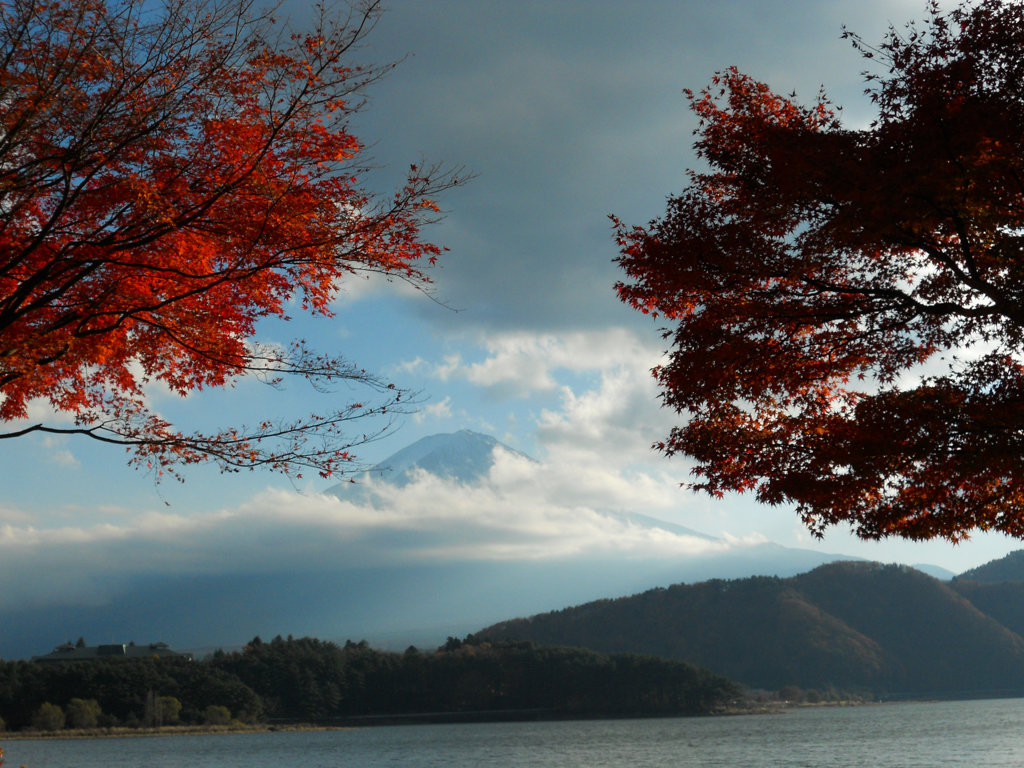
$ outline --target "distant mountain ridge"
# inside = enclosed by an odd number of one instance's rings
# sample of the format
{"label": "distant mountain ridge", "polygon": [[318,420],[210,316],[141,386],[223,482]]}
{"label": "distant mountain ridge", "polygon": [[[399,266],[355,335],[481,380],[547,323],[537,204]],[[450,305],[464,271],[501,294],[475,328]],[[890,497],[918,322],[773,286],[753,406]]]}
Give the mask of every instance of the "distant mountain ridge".
{"label": "distant mountain ridge", "polygon": [[949,586],[910,567],[862,562],[834,562],[788,579],[762,577],[672,586],[614,600],[602,600],[558,611],[498,623],[476,633],[483,637],[523,639],[588,648],[605,652],[632,651],[688,661],[755,687],[775,689],[785,685],[890,692],[937,693],[1024,690],[1024,638],[985,613]]}
{"label": "distant mountain ridge", "polygon": [[923,572],[941,581],[950,581],[957,577],[955,572],[940,566],[929,564],[916,563],[909,566]]}
{"label": "distant mountain ridge", "polygon": [[1005,582],[1024,582],[1024,550],[1016,550],[1001,558],[991,561],[973,569],[963,572],[956,577],[956,581],[972,581],[984,584],[991,584]]}

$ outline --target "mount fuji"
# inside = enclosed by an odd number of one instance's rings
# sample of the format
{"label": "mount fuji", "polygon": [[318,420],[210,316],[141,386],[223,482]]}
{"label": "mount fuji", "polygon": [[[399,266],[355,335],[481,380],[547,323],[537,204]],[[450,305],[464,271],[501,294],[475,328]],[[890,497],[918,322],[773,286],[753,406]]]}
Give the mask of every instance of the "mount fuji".
{"label": "mount fuji", "polygon": [[[500,442],[492,436],[464,429],[451,434],[443,433],[425,437],[396,452],[369,470],[368,476],[401,487],[412,481],[417,470],[422,470],[441,478],[454,480],[461,483],[477,482],[485,478],[494,463],[494,449],[498,448],[530,461],[535,460]],[[363,487],[358,483],[339,483],[324,492],[343,498]]]}
{"label": "mount fuji", "polygon": [[[463,484],[481,483],[485,481],[495,461],[495,448],[532,463],[538,463],[535,459],[502,443],[492,436],[463,429],[454,433],[442,433],[425,437],[396,452],[369,470],[367,474],[372,480],[401,488],[414,481],[418,472],[425,472],[440,478]],[[604,514],[640,528],[656,528],[681,536],[689,536],[711,541],[719,539],[688,528],[637,513],[605,510]],[[367,493],[365,483],[338,483],[324,492],[347,501],[373,503],[372,495]]]}

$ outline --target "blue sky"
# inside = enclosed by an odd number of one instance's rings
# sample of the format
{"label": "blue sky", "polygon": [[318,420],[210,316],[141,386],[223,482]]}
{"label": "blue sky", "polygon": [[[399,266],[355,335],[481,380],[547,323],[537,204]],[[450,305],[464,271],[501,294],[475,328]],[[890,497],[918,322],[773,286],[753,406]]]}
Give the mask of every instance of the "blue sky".
{"label": "blue sky", "polygon": [[[532,558],[615,547],[619,532],[595,529],[585,511],[603,508],[632,509],[739,543],[762,540],[889,561],[934,563],[959,572],[1019,548],[1002,536],[979,536],[964,545],[859,542],[843,530],[831,531],[823,542],[812,541],[790,508],[761,508],[748,498],[707,499],[677,488],[686,477],[685,461],[663,459],[648,448],[672,426],[673,415],[659,409],[649,372],[663,350],[656,324],[619,304],[611,287],[617,278],[608,213],[639,224],[663,212],[666,196],[683,188],[695,125],[681,90],[705,86],[714,72],[734,64],[782,92],[812,99],[823,84],[851,126],[865,126],[872,118],[861,75],[866,63],[839,38],[843,22],[870,41],[924,11],[924,3],[847,1],[606,2],[393,1],[358,55],[368,61],[402,60],[389,78],[372,89],[366,109],[352,120],[353,132],[369,144],[379,167],[370,184],[383,193],[397,185],[408,165],[425,159],[468,168],[478,178],[445,196],[446,219],[428,230],[427,238],[450,249],[433,271],[437,302],[403,285],[378,279],[351,281],[342,288],[332,319],[302,317],[260,327],[260,340],[284,342],[301,336],[323,352],[337,352],[421,395],[420,412],[403,419],[396,434],[366,447],[362,457],[373,463],[426,435],[465,428],[487,433],[545,462],[544,475],[517,476],[511,466],[491,494],[433,487],[435,505],[462,511],[449,516],[407,514],[402,530],[430,530],[431,557],[450,560],[498,557],[519,509],[543,510],[520,521],[543,545],[502,557]],[[39,578],[43,568],[64,563],[83,585],[78,600],[102,600],[107,581],[217,567],[238,570],[282,567],[254,556],[253,535],[272,541],[279,561],[336,564],[356,555],[340,544],[329,551],[309,550],[309,536],[344,536],[357,513],[328,510],[320,494],[331,482],[306,478],[296,484],[267,473],[220,474],[210,467],[185,470],[186,483],[162,483],[126,466],[123,452],[84,440],[33,436],[0,445],[0,588],[13,591],[32,581],[36,601],[67,589]],[[326,409],[361,392],[320,395],[294,382],[279,392],[251,380],[229,389],[181,399],[153,390],[153,407],[184,427],[206,428]],[[287,2],[283,8],[301,24],[303,6]],[[402,548],[395,558],[425,556]],[[359,526],[399,524],[360,519]]]}

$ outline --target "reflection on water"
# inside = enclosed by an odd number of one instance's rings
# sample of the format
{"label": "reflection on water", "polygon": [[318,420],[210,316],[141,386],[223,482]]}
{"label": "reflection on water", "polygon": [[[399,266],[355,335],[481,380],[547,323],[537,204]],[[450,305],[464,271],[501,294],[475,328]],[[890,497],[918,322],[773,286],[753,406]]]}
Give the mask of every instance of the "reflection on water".
{"label": "reflection on water", "polygon": [[1024,762],[1024,699],[873,706],[839,709],[803,709],[782,714],[731,717],[376,727],[346,731],[243,734],[120,739],[4,741],[6,767],[26,765],[30,768],[379,768],[479,768],[484,765],[517,768],[705,768],[717,766],[761,768],[842,767],[860,768],[974,766],[1019,768]]}

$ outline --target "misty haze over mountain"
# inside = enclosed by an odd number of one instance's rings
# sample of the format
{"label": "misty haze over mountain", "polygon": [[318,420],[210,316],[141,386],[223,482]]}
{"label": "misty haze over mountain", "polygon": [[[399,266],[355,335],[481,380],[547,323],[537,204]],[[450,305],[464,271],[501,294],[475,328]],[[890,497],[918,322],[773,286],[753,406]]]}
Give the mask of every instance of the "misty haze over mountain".
{"label": "misty haze over mountain", "polygon": [[[273,507],[283,498],[268,493],[260,506],[225,521],[245,534],[233,537],[231,548],[220,542],[217,518],[203,531],[186,533],[188,546],[199,550],[194,568],[119,570],[117,551],[111,543],[111,579],[85,589],[74,577],[74,558],[64,559],[65,593],[38,585],[38,598],[15,600],[10,589],[0,612],[5,631],[0,639],[0,657],[26,657],[83,634],[96,643],[163,640],[177,647],[234,646],[256,635],[307,634],[336,639],[363,638],[390,647],[430,644],[493,622],[604,598],[614,598],[673,583],[762,575],[791,576],[835,560],[853,558],[781,546],[761,540],[742,541],[711,536],[628,509],[611,509],[559,497],[561,479],[552,468],[483,434],[464,430],[424,438],[391,455],[358,483],[343,483],[304,498],[302,509]],[[271,524],[285,514],[287,529]]]}

